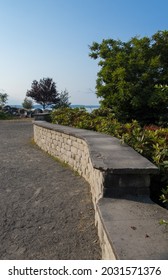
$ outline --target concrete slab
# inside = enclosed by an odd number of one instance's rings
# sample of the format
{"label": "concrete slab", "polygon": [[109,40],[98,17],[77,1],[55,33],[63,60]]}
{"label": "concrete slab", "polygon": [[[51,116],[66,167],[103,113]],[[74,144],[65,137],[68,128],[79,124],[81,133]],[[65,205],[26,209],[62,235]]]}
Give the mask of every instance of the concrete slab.
{"label": "concrete slab", "polygon": [[100,214],[106,232],[110,243],[118,259],[129,260],[144,259],[150,260],[154,259],[163,260],[168,260],[168,228],[158,223],[162,219],[168,220],[168,211],[154,203],[146,196],[138,197],[128,196],[122,199],[103,198],[99,201],[98,206],[99,216]]}

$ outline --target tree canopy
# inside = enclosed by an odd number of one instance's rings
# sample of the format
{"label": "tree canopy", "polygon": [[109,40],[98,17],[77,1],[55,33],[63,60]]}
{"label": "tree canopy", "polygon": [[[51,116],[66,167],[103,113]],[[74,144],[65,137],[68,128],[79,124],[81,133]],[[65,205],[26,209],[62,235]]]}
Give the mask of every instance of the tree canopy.
{"label": "tree canopy", "polygon": [[32,100],[27,98],[26,96],[22,104],[23,108],[27,109],[29,109],[27,110],[32,109],[33,105],[33,101]]}
{"label": "tree canopy", "polygon": [[168,80],[168,31],[159,31],[150,38],[146,37],[140,38],[135,36],[127,42],[123,42],[120,40],[112,40],[114,39],[103,40],[100,44],[94,41],[90,48],[90,57],[94,59],[99,59],[100,70],[97,75],[96,92],[97,96],[101,98],[101,105],[112,109],[118,119],[124,122],[136,119],[142,123],[156,123],[166,118],[168,113],[168,90],[167,86]]}
{"label": "tree canopy", "polygon": [[51,78],[44,78],[39,80],[39,82],[35,80],[32,82],[31,89],[27,91],[26,96],[29,97],[30,97],[35,100],[35,101],[43,106],[43,109],[50,105],[57,104],[60,100],[59,94],[56,88],[56,85]]}
{"label": "tree canopy", "polygon": [[66,108],[70,106],[71,104],[69,101],[69,94],[67,90],[66,89],[63,91],[61,91],[60,95],[60,99],[58,103],[54,105],[53,106],[54,109],[62,108]]}
{"label": "tree canopy", "polygon": [[0,107],[3,107],[6,103],[8,98],[8,94],[6,93],[0,93]]}

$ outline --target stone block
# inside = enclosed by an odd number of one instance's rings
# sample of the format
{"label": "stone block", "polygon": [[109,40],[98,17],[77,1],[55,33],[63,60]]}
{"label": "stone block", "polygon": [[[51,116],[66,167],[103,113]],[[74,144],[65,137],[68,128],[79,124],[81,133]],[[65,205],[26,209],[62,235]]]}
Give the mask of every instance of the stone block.
{"label": "stone block", "polygon": [[145,194],[149,195],[150,177],[149,175],[129,174],[118,174],[118,175],[107,173],[105,174],[104,183],[104,194],[105,196],[116,197],[121,197],[128,194],[133,195],[145,195]]}
{"label": "stone block", "polygon": [[77,148],[76,148],[72,146],[71,148],[71,152],[74,154],[77,154]]}
{"label": "stone block", "polygon": [[76,141],[74,141],[72,145],[76,148],[79,149],[80,147],[79,148],[79,143]]}
{"label": "stone block", "polygon": [[69,139],[67,139],[67,143],[70,147],[72,145],[72,141],[69,137]]}

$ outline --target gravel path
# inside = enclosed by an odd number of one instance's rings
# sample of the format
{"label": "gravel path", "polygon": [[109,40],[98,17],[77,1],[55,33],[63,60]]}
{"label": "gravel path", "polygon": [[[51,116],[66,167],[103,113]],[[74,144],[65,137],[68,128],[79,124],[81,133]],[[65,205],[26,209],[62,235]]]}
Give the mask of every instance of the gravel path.
{"label": "gravel path", "polygon": [[100,259],[101,256],[97,232],[94,225],[94,211],[90,193],[89,186],[84,179],[76,175],[69,169],[63,166],[38,148],[32,141],[33,133],[32,121],[21,121],[0,121],[0,259],[58,259]]}

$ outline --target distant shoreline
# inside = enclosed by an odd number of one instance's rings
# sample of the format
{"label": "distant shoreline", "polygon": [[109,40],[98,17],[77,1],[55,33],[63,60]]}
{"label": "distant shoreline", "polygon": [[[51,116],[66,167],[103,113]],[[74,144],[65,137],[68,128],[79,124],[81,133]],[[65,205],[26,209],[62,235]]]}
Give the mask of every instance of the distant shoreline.
{"label": "distant shoreline", "polygon": [[[88,110],[98,109],[100,106],[101,105],[85,105],[77,104],[73,104],[69,106],[72,108],[83,108],[83,107],[87,109]],[[35,104],[37,105],[33,105],[33,109],[38,109],[36,108],[42,109],[43,107],[39,104]],[[23,106],[21,105],[11,105],[9,104],[8,106],[16,108],[23,108]],[[51,108],[49,105],[46,109]]]}

